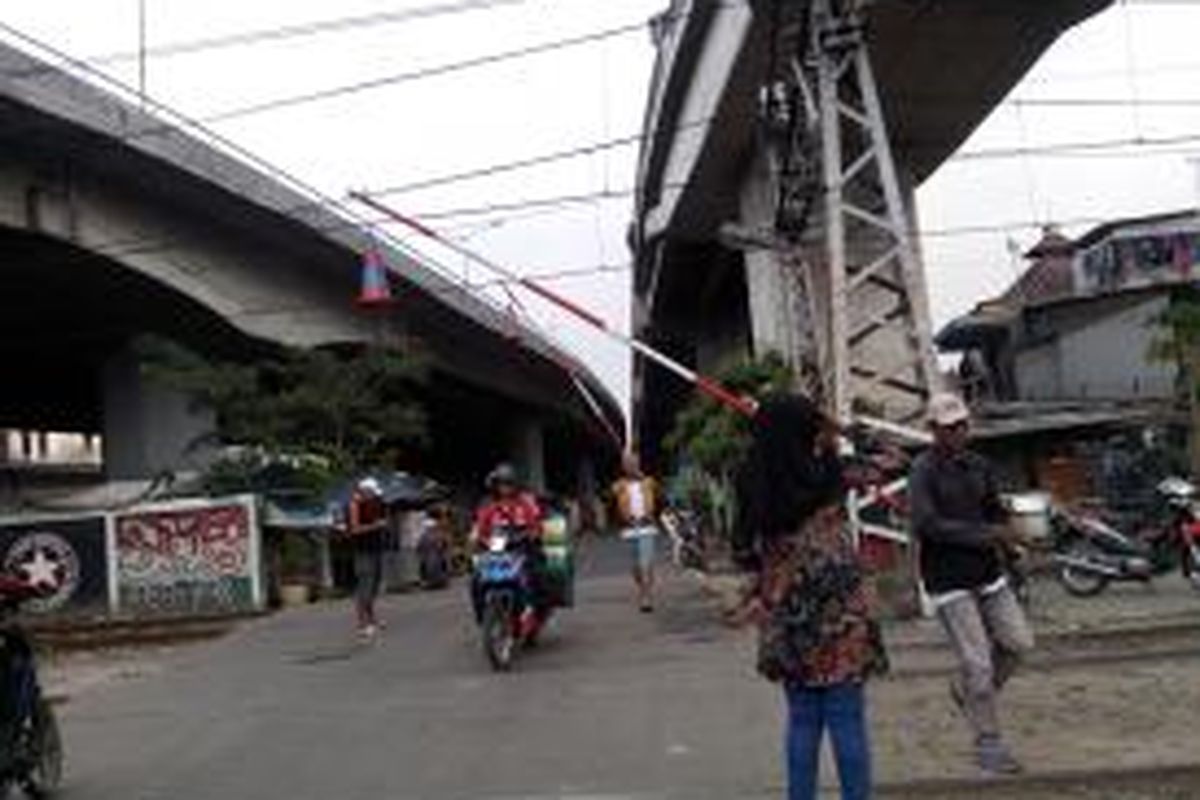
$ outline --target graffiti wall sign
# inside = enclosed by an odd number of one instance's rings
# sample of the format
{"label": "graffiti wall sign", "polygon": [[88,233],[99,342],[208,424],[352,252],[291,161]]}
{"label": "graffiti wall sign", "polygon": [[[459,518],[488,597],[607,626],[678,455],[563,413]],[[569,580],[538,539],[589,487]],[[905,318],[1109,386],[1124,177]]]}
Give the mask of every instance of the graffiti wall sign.
{"label": "graffiti wall sign", "polygon": [[146,506],[113,516],[114,593],[117,610],[124,613],[158,613],[181,614],[236,612],[260,608],[262,591],[259,569],[260,539],[253,498],[241,497],[226,500],[192,501]]}
{"label": "graffiti wall sign", "polygon": [[24,609],[35,613],[104,613],[108,604],[108,573],[105,518],[100,515],[0,521],[0,570],[17,576],[44,589],[45,596],[25,603]]}

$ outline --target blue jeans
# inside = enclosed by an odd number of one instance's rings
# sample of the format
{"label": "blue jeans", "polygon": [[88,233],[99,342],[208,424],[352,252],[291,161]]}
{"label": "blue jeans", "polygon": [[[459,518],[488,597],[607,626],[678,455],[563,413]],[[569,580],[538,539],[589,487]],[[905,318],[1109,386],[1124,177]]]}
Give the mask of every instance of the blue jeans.
{"label": "blue jeans", "polygon": [[788,718],[786,738],[786,750],[788,781],[788,800],[817,800],[820,747],[825,730],[830,731],[843,800],[868,800],[871,792],[871,759],[865,719],[865,692],[862,684],[845,683],[825,688],[808,688],[793,686],[787,688]]}

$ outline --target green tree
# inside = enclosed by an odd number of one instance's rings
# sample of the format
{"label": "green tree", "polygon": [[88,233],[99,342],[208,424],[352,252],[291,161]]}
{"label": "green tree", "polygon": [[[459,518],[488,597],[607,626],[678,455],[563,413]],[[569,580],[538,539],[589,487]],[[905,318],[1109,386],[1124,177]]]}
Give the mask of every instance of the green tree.
{"label": "green tree", "polygon": [[[721,531],[728,531],[733,522],[731,501],[733,478],[745,457],[750,441],[749,420],[743,415],[719,403],[706,395],[696,394],[678,413],[664,444],[674,463],[676,473],[688,476],[689,494],[700,493],[705,499],[705,511]],[[723,385],[738,393],[758,398],[773,392],[788,390],[792,383],[792,371],[779,354],[771,352],[759,359],[748,359],[731,365],[716,376]]]}
{"label": "green tree", "polygon": [[384,461],[391,451],[427,446],[427,425],[419,394],[426,373],[422,358],[379,346],[347,348],[284,349],[276,355],[245,363],[210,360],[171,341],[155,337],[138,343],[144,372],[152,379],[184,392],[196,407],[210,409],[216,417],[216,428],[208,437],[226,445],[243,445],[275,457],[315,456],[334,472],[351,472]]}
{"label": "green tree", "polygon": [[[664,444],[676,461],[684,460],[712,474],[731,471],[739,465],[749,445],[749,420],[744,416],[704,394],[696,394],[678,413]],[[733,391],[753,397],[760,398],[771,392],[786,391],[792,382],[792,372],[778,353],[771,352],[759,359],[748,359],[736,363],[718,373],[717,378],[722,384]]]}
{"label": "green tree", "polygon": [[1190,288],[1181,288],[1172,293],[1167,309],[1155,320],[1160,332],[1151,345],[1150,357],[1177,365],[1179,380],[1179,392],[1189,411],[1190,419],[1190,461],[1191,471],[1194,476],[1200,476],[1200,292]]}

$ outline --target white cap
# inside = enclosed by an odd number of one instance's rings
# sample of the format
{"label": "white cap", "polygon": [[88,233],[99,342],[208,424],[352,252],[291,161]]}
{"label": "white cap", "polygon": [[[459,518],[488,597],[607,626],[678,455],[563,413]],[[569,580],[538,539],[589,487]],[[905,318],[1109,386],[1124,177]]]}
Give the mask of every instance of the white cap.
{"label": "white cap", "polygon": [[931,399],[928,407],[927,418],[930,423],[943,427],[947,427],[969,420],[970,412],[966,404],[958,395],[951,393],[937,393]]}
{"label": "white cap", "polygon": [[378,480],[373,477],[367,477],[360,480],[358,484],[359,489],[367,493],[378,496],[382,496],[382,488]]}

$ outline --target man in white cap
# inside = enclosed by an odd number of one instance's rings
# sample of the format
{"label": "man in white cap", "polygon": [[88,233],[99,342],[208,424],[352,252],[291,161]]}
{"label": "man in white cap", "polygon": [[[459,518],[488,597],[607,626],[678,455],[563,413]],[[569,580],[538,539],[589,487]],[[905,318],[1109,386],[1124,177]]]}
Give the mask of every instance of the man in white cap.
{"label": "man in white cap", "polygon": [[980,768],[989,773],[1015,773],[1022,769],[1001,738],[996,703],[999,690],[1012,675],[1022,655],[1033,647],[1033,632],[1005,576],[999,548],[1011,535],[992,467],[983,457],[968,450],[970,412],[961,398],[952,394],[937,394],[930,400],[928,417],[935,443],[913,463],[909,487],[913,529],[919,545],[921,576],[959,660],[960,672],[951,682],[951,695],[973,729]]}

